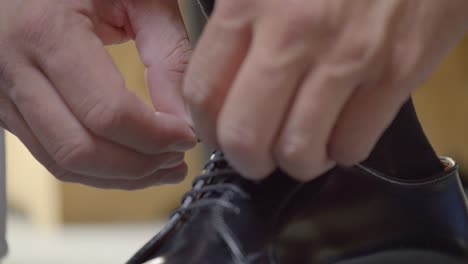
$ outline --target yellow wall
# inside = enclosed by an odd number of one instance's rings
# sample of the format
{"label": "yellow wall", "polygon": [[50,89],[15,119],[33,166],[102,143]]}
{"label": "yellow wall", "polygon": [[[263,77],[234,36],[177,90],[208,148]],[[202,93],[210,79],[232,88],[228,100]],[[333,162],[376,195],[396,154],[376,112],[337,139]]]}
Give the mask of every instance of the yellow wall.
{"label": "yellow wall", "polygon": [[436,70],[428,81],[415,94],[415,104],[420,118],[427,134],[429,138],[437,150],[439,155],[445,155],[453,157],[461,166],[462,171],[468,171],[468,35],[451,53],[440,67]]}

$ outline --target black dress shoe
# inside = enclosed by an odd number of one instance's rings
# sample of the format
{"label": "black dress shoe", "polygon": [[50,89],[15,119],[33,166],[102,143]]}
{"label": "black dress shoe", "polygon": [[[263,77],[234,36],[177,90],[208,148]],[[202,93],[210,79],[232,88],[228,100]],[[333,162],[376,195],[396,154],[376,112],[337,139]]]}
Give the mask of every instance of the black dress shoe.
{"label": "black dress shoe", "polygon": [[[450,158],[437,159],[425,137],[414,114],[411,102],[408,102],[388,129],[367,161],[352,168],[336,167],[310,183],[296,182],[279,170],[262,182],[254,182],[244,179],[229,166],[220,151],[215,152],[205,168],[204,174],[196,179],[192,189],[183,199],[181,207],[175,211],[166,226],[131,259],[127,264],[345,264],[412,264],[416,263],[439,264],[455,264],[468,263],[468,209],[455,164]],[[192,41],[196,41],[213,6],[214,0],[178,0]]]}
{"label": "black dress shoe", "polygon": [[[277,171],[264,181],[254,182],[245,179],[229,166],[220,151],[215,152],[206,166],[203,174],[195,180],[192,190],[185,195],[180,208],[175,211],[168,224],[130,260],[128,264],[219,264],[369,264],[400,263],[457,264],[468,263],[468,211],[465,197],[457,172],[457,165],[450,158],[432,159],[434,154],[416,121],[412,105],[409,101],[402,109],[393,123],[387,130],[366,162],[351,168],[336,167],[312,182],[300,183],[293,180],[281,171]],[[406,142],[399,136],[403,130],[411,140]],[[370,167],[382,169],[393,176],[378,172]],[[414,171],[423,175],[409,175],[410,167]]]}
{"label": "black dress shoe", "polygon": [[315,191],[311,184],[307,184],[289,201],[289,209],[294,213],[288,214],[288,224],[277,239],[275,255],[278,263],[338,263],[342,264],[385,263],[468,263],[468,216],[465,198],[457,172],[457,166],[450,158],[442,158],[446,170],[441,174],[416,180],[404,180],[384,175],[363,166],[358,166],[350,169],[338,168],[326,175],[320,191],[310,200],[310,193]]}
{"label": "black dress shoe", "polygon": [[181,207],[177,209],[164,229],[127,263],[132,264],[150,263],[159,264],[219,264],[261,264],[306,264],[329,263],[351,264],[412,263],[468,263],[468,213],[465,199],[457,173],[457,167],[453,161],[447,158],[442,159],[446,169],[443,173],[414,181],[403,180],[383,175],[363,166],[351,168],[335,168],[313,182],[302,184],[294,181],[279,171],[263,182],[256,183],[243,179],[229,167],[220,152],[216,152],[207,166],[204,174],[195,181],[193,189],[185,196]]}
{"label": "black dress shoe", "polygon": [[226,162],[221,152],[217,151],[213,155],[205,167],[204,174],[195,180],[191,191],[187,193],[183,199],[181,207],[175,211],[166,227],[127,263],[131,264],[142,263],[152,259],[154,263],[206,263],[252,263],[251,261],[265,258],[265,247],[276,233],[277,221],[280,212],[287,206],[287,202],[303,185],[292,180],[279,172],[263,182],[257,183],[243,179]]}

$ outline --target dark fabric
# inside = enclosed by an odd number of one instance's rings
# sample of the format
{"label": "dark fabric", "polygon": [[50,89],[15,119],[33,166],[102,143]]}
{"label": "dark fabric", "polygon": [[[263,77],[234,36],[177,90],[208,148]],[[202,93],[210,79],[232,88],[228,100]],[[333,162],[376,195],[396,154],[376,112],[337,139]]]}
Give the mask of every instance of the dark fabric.
{"label": "dark fabric", "polygon": [[386,175],[406,179],[416,179],[419,177],[428,177],[440,173],[444,170],[443,166],[428,140],[419,121],[411,99],[410,98],[402,107],[395,119],[381,137],[370,156],[363,164]]}

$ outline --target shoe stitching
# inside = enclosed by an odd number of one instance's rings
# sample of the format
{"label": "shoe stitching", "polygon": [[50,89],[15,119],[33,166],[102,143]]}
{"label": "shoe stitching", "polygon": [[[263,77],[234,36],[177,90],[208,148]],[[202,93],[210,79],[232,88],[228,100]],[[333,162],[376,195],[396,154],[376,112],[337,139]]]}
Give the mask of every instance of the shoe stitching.
{"label": "shoe stitching", "polygon": [[381,180],[402,186],[413,187],[436,184],[440,182],[444,181],[448,178],[452,177],[455,173],[456,175],[458,166],[456,164],[451,168],[447,171],[445,171],[437,175],[431,176],[430,178],[419,180],[405,180],[398,178],[392,177],[384,174],[380,172],[368,167],[358,163],[355,167],[359,169],[365,173],[367,173]]}

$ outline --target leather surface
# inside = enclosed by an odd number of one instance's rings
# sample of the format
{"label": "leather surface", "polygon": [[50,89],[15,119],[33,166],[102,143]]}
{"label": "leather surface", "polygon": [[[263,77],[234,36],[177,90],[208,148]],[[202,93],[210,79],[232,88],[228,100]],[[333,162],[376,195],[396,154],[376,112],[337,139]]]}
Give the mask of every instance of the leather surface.
{"label": "leather surface", "polygon": [[244,263],[263,264],[307,264],[336,263],[340,261],[364,258],[370,255],[401,252],[403,257],[408,250],[426,251],[462,263],[468,262],[468,212],[465,199],[455,167],[444,173],[427,179],[410,182],[382,176],[370,171],[356,167],[351,169],[337,168],[329,172],[318,180],[305,184],[294,182],[279,171],[263,183],[252,183],[234,175],[232,180],[250,194],[251,198],[245,198],[234,192],[227,191],[218,199],[234,204],[238,210],[233,212],[220,205],[197,209],[185,216],[165,237],[159,238],[163,242],[146,249],[145,258],[134,259],[128,263],[142,263],[151,259],[164,259],[163,264],[215,264],[219,263],[236,264]]}
{"label": "leather surface", "polygon": [[[244,197],[232,191],[226,191],[217,198],[221,201],[235,205],[235,210],[227,209],[223,204],[193,210],[182,220],[180,225],[174,226],[172,231],[166,237],[160,238],[164,243],[146,250],[152,254],[141,254],[143,260],[160,257],[170,260],[169,263],[249,263],[250,259],[260,260],[268,255],[265,247],[273,238],[279,224],[277,215],[285,205],[285,203],[298,188],[301,185],[278,171],[266,181],[259,183],[250,182],[235,174],[228,181],[240,187],[248,193],[250,197]],[[141,263],[142,260],[128,263]],[[257,262],[261,264],[270,262]]]}
{"label": "leather surface", "polygon": [[291,211],[296,213],[289,221],[288,229],[281,234],[276,245],[276,253],[281,263],[333,263],[342,259],[351,259],[355,257],[398,249],[407,250],[415,249],[443,253],[466,261],[468,234],[468,212],[463,190],[455,167],[438,177],[415,181],[404,181],[383,176],[376,173],[358,168],[346,169],[340,168],[329,174],[321,189],[313,199],[307,199],[311,191],[307,184],[291,201]]}

